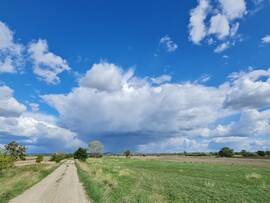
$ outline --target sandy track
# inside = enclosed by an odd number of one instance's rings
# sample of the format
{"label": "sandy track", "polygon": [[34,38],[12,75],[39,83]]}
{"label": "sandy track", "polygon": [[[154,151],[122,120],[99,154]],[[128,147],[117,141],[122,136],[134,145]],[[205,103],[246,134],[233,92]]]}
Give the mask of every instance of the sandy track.
{"label": "sandy track", "polygon": [[74,160],[69,160],[65,163],[64,163],[51,174],[35,185],[26,191],[22,194],[10,201],[12,203],[90,203],[86,196],[84,192],[83,188],[78,178],[77,171]]}

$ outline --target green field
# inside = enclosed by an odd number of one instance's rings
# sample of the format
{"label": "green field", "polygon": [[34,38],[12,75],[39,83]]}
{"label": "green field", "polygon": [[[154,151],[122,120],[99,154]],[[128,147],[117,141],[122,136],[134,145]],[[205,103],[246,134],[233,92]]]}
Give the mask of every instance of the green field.
{"label": "green field", "polygon": [[30,187],[38,182],[49,174],[56,169],[59,165],[60,164],[33,164],[35,165],[31,165],[15,167],[8,169],[7,169],[0,171],[0,203],[5,203],[7,202],[14,197],[15,197],[23,192]]}
{"label": "green field", "polygon": [[111,158],[107,157],[99,159],[88,159],[86,163],[77,162],[79,178],[83,182],[86,192],[93,201],[102,203],[109,202],[156,202],[231,202],[270,202],[270,168],[256,167],[220,165],[221,164],[191,163],[182,163],[151,160],[128,159],[122,158]]}

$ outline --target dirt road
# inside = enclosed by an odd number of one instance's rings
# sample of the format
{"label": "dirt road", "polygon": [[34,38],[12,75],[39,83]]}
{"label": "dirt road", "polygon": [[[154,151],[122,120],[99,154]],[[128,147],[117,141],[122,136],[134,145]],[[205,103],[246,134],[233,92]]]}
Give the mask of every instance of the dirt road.
{"label": "dirt road", "polygon": [[75,164],[74,160],[69,160],[65,163],[64,163],[51,174],[35,185],[26,191],[22,194],[10,201],[12,203],[87,203],[91,202],[87,199],[82,186],[78,178]]}

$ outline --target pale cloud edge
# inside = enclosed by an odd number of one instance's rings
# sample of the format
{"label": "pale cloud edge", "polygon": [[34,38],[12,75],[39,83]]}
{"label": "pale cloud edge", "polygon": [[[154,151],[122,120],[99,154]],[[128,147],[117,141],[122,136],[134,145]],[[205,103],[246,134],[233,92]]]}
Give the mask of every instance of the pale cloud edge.
{"label": "pale cloud edge", "polygon": [[165,36],[160,39],[159,45],[163,47],[168,52],[172,52],[176,51],[176,50],[178,46],[176,43],[174,43],[168,35]]}
{"label": "pale cloud edge", "polygon": [[270,43],[270,35],[267,35],[261,39],[263,44],[264,43],[267,44],[265,43]]}

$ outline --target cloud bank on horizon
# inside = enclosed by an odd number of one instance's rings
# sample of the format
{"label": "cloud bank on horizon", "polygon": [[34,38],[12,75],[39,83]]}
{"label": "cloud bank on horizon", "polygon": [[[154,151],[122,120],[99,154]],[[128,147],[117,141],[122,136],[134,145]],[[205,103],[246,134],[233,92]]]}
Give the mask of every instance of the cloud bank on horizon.
{"label": "cloud bank on horizon", "polygon": [[[0,21],[0,145],[15,140],[28,146],[31,152],[71,151],[80,146],[84,146],[93,139],[101,140],[106,145],[106,151],[123,152],[127,147],[137,152],[215,151],[224,146],[229,146],[237,150],[245,149],[253,151],[259,149],[270,150],[270,67],[254,68],[258,66],[241,68],[227,74],[227,78],[220,79],[218,84],[207,84],[212,77],[207,73],[192,80],[177,80],[172,73],[137,75],[135,67],[123,67],[109,60],[94,61],[86,71],[80,71],[69,64],[70,60],[55,53],[49,48],[49,40],[39,38],[23,43],[14,38],[15,32],[11,30],[7,24]],[[198,0],[196,5],[187,11],[188,17],[188,35],[186,39],[191,44],[213,48],[215,54],[223,52],[229,48],[237,48],[237,43],[244,41],[244,34],[239,32],[239,28],[245,17],[254,15],[262,9],[266,1],[252,1],[254,5],[253,10],[249,9],[246,0],[220,0],[215,3],[208,0]],[[167,55],[177,54],[182,45],[173,41],[171,35],[160,35],[156,43],[157,49],[162,48]],[[27,86],[38,93],[26,95],[18,90],[14,84],[20,80],[10,83],[14,74],[20,77],[27,77]],[[257,36],[257,47],[267,47],[270,42],[270,33],[266,33],[262,36]],[[69,87],[63,88],[68,81],[65,74],[72,73],[73,83]],[[223,55],[220,60],[229,60],[228,55]],[[58,113],[51,113],[45,109],[51,109]],[[172,72],[178,72],[176,67]],[[1,77],[8,74],[7,78]]]}

